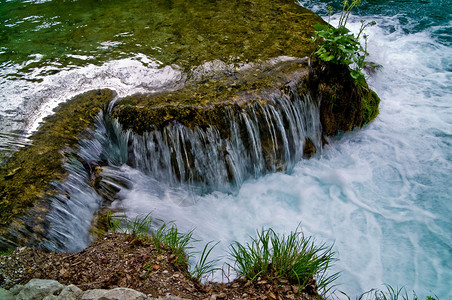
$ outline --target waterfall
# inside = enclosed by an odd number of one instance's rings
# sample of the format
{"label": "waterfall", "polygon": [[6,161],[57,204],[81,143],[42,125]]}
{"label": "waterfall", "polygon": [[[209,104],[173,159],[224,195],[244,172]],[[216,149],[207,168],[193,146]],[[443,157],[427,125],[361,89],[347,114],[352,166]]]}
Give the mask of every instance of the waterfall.
{"label": "waterfall", "polygon": [[123,171],[124,166],[140,171],[156,184],[155,193],[160,195],[166,192],[158,189],[159,184],[201,195],[217,191],[233,194],[248,178],[256,178],[266,173],[279,171],[290,172],[296,163],[303,158],[305,142],[309,140],[319,152],[321,148],[321,126],[319,118],[319,104],[308,95],[299,95],[293,89],[290,94],[273,95],[267,103],[252,102],[241,108],[237,106],[226,107],[225,117],[228,121],[229,128],[218,128],[214,125],[190,128],[178,122],[173,122],[162,129],[146,132],[140,135],[123,129],[120,123],[103,112],[97,117],[95,127],[89,132],[88,137],[80,141],[80,147],[76,153],[71,153],[65,166],[69,174],[64,182],[56,183],[59,194],[51,198],[52,208],[48,218],[50,225],[48,236],[42,246],[54,250],[76,251],[90,245],[89,231],[94,213],[100,209],[102,205],[120,199],[119,192],[132,186],[134,181],[132,173]]}
{"label": "waterfall", "polygon": [[177,122],[174,122],[161,130],[156,130],[139,135],[127,132],[130,137],[129,146],[129,157],[127,163],[131,166],[158,180],[167,182],[171,185],[182,185],[193,188],[199,193],[208,193],[214,191],[230,192],[241,185],[244,180],[252,177],[256,178],[266,172],[289,171],[303,156],[303,147],[307,138],[319,149],[321,148],[321,127],[319,117],[318,105],[307,95],[294,97],[293,102],[287,94],[279,97],[274,96],[268,104],[262,104],[256,101],[247,105],[243,108],[226,107],[225,117],[228,121],[229,128],[221,130],[213,125],[204,128],[196,127],[192,129]]}

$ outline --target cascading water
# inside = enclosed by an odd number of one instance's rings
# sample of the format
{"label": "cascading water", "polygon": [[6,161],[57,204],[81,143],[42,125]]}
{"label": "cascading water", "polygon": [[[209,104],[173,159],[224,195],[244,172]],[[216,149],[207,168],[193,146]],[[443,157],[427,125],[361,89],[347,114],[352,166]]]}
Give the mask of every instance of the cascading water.
{"label": "cascading water", "polygon": [[206,128],[189,128],[177,123],[171,125],[160,131],[148,132],[142,135],[131,135],[131,154],[128,164],[160,181],[164,181],[172,185],[182,183],[199,189],[198,193],[217,191],[229,192],[240,187],[245,180],[252,177],[256,178],[267,171],[290,170],[303,157],[303,146],[307,138],[311,140],[317,149],[321,149],[321,127],[319,118],[318,105],[307,95],[300,97],[293,91],[296,100],[292,103],[287,94],[279,97],[274,96],[273,103],[262,105],[258,101],[248,105],[243,109],[236,111],[228,106],[225,117],[229,122],[229,129],[222,129],[229,138],[222,138],[220,129],[213,126]]}
{"label": "cascading water", "polygon": [[[167,197],[167,190],[189,193],[190,198],[183,197],[193,205],[198,197],[217,191],[228,193],[236,193],[246,179],[258,178],[267,172],[290,171],[303,156],[303,147],[307,138],[319,149],[321,149],[321,127],[319,117],[318,104],[307,95],[301,97],[292,90],[293,103],[288,95],[275,96],[269,104],[252,103],[241,109],[228,109],[224,117],[229,120],[228,139],[222,138],[219,129],[214,126],[190,129],[178,123],[172,124],[162,129],[137,135],[128,130],[123,130],[117,121],[102,113],[97,119],[95,129],[90,132],[90,138],[81,141],[79,151],[64,165],[69,173],[67,180],[57,186],[59,194],[51,199],[52,209],[49,215],[50,229],[47,239],[42,245],[52,250],[79,251],[90,244],[89,232],[92,216],[100,207],[102,200],[101,195],[110,200],[117,198],[114,208],[120,209],[123,194],[134,190],[136,172],[152,185],[149,191],[161,200]],[[270,149],[264,150],[264,146]]]}

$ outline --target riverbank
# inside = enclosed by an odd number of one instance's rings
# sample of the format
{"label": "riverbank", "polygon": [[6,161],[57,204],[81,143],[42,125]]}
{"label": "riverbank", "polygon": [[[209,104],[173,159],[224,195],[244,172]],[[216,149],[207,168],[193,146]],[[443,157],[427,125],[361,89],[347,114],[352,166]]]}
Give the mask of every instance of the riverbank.
{"label": "riverbank", "polygon": [[0,256],[0,287],[16,292],[33,278],[44,279],[53,279],[66,286],[73,284],[84,291],[96,289],[112,289],[120,287],[132,289],[154,298],[170,296],[180,297],[184,299],[302,299],[313,300],[318,298],[315,284],[307,284],[303,290],[299,290],[298,285],[291,285],[281,280],[270,281],[264,280],[258,280],[251,282],[243,279],[229,280],[233,272],[231,268],[224,274],[226,283],[220,283],[208,282],[204,284],[188,276],[188,269],[175,266],[175,256],[168,250],[158,251],[153,243],[142,239],[132,239],[131,235],[116,233],[109,233],[93,242],[91,246],[77,253],[62,253],[46,252],[34,248],[22,247],[9,254]]}

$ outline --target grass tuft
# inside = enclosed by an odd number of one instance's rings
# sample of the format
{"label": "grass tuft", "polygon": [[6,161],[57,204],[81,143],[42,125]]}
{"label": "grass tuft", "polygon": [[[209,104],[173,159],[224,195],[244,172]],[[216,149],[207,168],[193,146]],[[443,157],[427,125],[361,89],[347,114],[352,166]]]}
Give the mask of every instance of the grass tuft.
{"label": "grass tuft", "polygon": [[11,254],[14,250],[12,249],[8,249],[6,250],[0,250],[0,256],[7,255]]}
{"label": "grass tuft", "polygon": [[164,231],[163,232],[161,243],[170,248],[175,256],[174,264],[183,270],[188,264],[188,250],[192,248],[189,244],[193,239],[192,237],[193,231],[186,233],[182,233],[178,231],[177,227],[173,223],[173,225]]}
{"label": "grass tuft", "polygon": [[214,242],[213,241],[209,241],[204,247],[200,257],[197,263],[196,264],[190,271],[191,276],[196,279],[199,280],[204,276],[208,275],[209,274],[213,274],[213,272],[217,270],[222,270],[219,268],[214,266],[219,262],[219,259],[209,260],[207,260],[208,257],[213,249],[219,242],[216,243],[212,246],[209,245]]}
{"label": "grass tuft", "polygon": [[257,238],[252,238],[251,243],[247,243],[243,245],[237,242],[230,245],[230,254],[235,261],[235,269],[239,276],[243,276],[249,280],[254,281],[259,277],[271,280],[276,279],[289,281],[292,284],[298,284],[301,289],[314,280],[316,281],[318,291],[321,295],[325,295],[329,293],[332,287],[332,283],[338,278],[338,273],[331,275],[327,275],[326,271],[331,264],[336,260],[333,257],[332,247],[327,247],[324,243],[319,246],[314,245],[314,241],[311,237],[307,238],[299,231],[292,232],[286,236],[277,235],[272,229],[257,231]]}
{"label": "grass tuft", "polygon": [[163,223],[159,228],[153,228],[152,224],[154,220],[150,213],[145,216],[138,216],[130,221],[124,216],[118,217],[112,216],[111,212],[107,212],[107,223],[110,231],[117,232],[124,231],[131,235],[132,239],[146,239],[151,240],[159,252],[165,249],[169,249],[174,256],[173,264],[181,270],[186,270],[190,269],[189,276],[195,279],[199,280],[204,276],[217,270],[214,265],[220,260],[207,260],[212,250],[218,243],[210,247],[211,242],[206,244],[198,262],[191,269],[188,263],[190,255],[189,250],[193,248],[189,244],[196,241],[193,237],[193,230],[187,233],[181,233],[173,222]]}
{"label": "grass tuft", "polygon": [[[380,290],[376,289],[372,289],[362,294],[355,299],[360,300],[411,300],[409,299],[416,300],[421,300],[413,291],[413,296],[414,297],[410,298],[405,288],[395,288],[390,285],[385,285],[386,289],[385,291]],[[427,296],[425,300],[439,300],[438,296]],[[343,292],[340,293],[345,296],[350,300],[349,296]]]}
{"label": "grass tuft", "polygon": [[[132,238],[135,239],[145,238],[149,235],[151,228],[152,222],[153,220],[150,213],[143,217],[141,216],[137,216],[132,220],[126,223],[126,224],[125,228],[127,233],[131,234]],[[113,225],[118,227],[122,224],[121,223]]]}

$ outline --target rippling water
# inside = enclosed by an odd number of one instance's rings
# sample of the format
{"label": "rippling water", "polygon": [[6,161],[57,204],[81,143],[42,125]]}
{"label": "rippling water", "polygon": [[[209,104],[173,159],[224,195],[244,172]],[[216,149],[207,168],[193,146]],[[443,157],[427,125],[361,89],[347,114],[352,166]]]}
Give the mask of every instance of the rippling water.
{"label": "rippling water", "polygon": [[[377,25],[368,29],[370,59],[382,65],[383,69],[369,78],[370,85],[382,98],[379,118],[363,129],[333,138],[317,158],[302,161],[289,173],[276,173],[246,181],[235,194],[214,192],[201,196],[154,181],[139,171],[123,165],[120,172],[133,180],[132,188],[120,191],[121,200],[112,205],[126,210],[130,217],[152,211],[153,216],[169,221],[174,220],[182,230],[195,229],[196,238],[221,241],[213,255],[224,255],[231,241],[245,241],[260,227],[272,227],[279,232],[290,232],[300,223],[305,233],[315,236],[317,240],[332,243],[339,259],[335,269],[342,271],[339,288],[353,297],[372,288],[381,288],[384,283],[415,290],[419,297],[435,294],[441,299],[449,299],[452,295],[450,284],[452,280],[452,187],[452,67],[451,8],[450,1],[419,0],[389,1],[367,0],[350,19],[349,28],[358,31],[360,18],[377,21]],[[70,10],[55,11],[64,6],[64,1],[0,1],[0,146],[0,151],[7,152],[27,142],[22,139],[29,130],[36,128],[39,119],[58,103],[82,91],[100,87],[111,87],[123,96],[138,91],[152,91],[177,82],[184,73],[176,66],[163,66],[150,40],[145,50],[135,42],[129,26],[140,14],[135,1],[71,1]],[[304,0],[300,3],[326,17],[329,2]],[[119,19],[131,21],[105,23],[106,19]]]}

